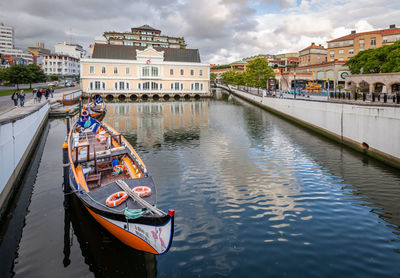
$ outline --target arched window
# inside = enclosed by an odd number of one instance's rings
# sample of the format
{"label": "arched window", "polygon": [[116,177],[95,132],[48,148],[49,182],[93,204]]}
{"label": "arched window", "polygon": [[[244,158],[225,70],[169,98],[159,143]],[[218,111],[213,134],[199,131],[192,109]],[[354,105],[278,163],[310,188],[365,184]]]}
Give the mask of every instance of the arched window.
{"label": "arched window", "polygon": [[152,66],[144,66],[142,69],[142,76],[148,77],[146,76],[152,76],[156,77],[159,76],[159,71],[158,67]]}
{"label": "arched window", "polygon": [[149,90],[150,88],[150,82],[144,82],[143,85],[143,90]]}

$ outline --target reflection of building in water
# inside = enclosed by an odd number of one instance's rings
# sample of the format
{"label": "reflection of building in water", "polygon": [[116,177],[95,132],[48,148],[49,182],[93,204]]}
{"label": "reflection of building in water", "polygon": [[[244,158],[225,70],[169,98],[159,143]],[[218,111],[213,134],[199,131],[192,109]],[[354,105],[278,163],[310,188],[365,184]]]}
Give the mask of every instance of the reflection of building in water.
{"label": "reflection of building in water", "polygon": [[104,121],[119,131],[126,134],[132,134],[136,135],[138,141],[150,145],[159,144],[164,142],[166,137],[171,139],[171,134],[175,135],[174,137],[183,139],[182,135],[186,134],[193,138],[199,138],[200,126],[208,126],[208,102],[194,101],[196,102],[173,102],[157,103],[153,102],[141,103],[111,103],[107,104],[107,114]]}

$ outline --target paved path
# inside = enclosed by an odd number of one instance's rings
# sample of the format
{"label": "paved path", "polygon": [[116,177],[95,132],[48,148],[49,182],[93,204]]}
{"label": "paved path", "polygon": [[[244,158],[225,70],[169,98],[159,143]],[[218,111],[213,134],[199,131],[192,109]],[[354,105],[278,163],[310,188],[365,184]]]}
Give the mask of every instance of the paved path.
{"label": "paved path", "polygon": [[[0,96],[0,113],[3,113],[13,108],[14,106],[13,102],[11,98],[11,95],[6,95],[4,96]],[[76,87],[71,87],[56,89],[54,93],[54,97],[58,97],[56,96],[59,95],[61,96],[61,93],[69,92],[70,91],[74,91],[79,89],[79,86],[74,86]],[[28,101],[33,99],[33,93],[29,92],[30,93],[26,93],[25,103],[29,102]],[[46,98],[42,97],[42,102],[44,98],[45,99]]]}

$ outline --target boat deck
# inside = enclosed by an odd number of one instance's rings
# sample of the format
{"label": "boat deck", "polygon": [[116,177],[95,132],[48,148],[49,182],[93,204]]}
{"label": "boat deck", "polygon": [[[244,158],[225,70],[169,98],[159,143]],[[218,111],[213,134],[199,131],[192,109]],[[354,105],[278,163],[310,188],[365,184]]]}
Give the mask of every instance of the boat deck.
{"label": "boat deck", "polygon": [[[80,198],[91,207],[101,211],[116,214],[124,215],[125,208],[134,209],[142,209],[142,206],[130,198],[129,198],[123,203],[113,208],[107,207],[105,204],[108,197],[113,194],[123,190],[113,181],[112,183],[102,187],[86,192],[79,193]],[[146,178],[134,179],[123,179],[128,185],[131,189],[138,186],[146,186],[151,188],[151,195],[147,197],[143,197],[143,199],[152,205],[156,204],[157,199],[156,195],[156,188],[153,181],[152,177],[144,177]]]}

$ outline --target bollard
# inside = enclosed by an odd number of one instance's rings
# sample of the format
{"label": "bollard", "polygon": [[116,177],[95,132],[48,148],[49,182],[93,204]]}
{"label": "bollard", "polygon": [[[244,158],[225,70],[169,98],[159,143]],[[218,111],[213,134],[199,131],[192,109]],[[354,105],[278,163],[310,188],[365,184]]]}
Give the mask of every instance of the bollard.
{"label": "bollard", "polygon": [[379,93],[377,97],[378,101],[379,103],[380,101],[380,99],[381,97]]}
{"label": "bollard", "polygon": [[64,193],[68,193],[70,192],[69,175],[69,169],[68,150],[68,146],[67,142],[64,142],[62,146],[63,154],[63,174],[64,180],[63,189]]}
{"label": "bollard", "polygon": [[67,128],[67,134],[69,134],[70,130],[70,120],[69,113],[69,109],[66,109],[66,114]]}
{"label": "bollard", "polygon": [[363,93],[363,101],[366,101],[366,93]]}
{"label": "bollard", "polygon": [[375,95],[376,94],[372,93],[372,102],[375,102]]}
{"label": "bollard", "polygon": [[384,99],[384,103],[387,103],[387,94],[384,94],[384,98],[382,99]]}

